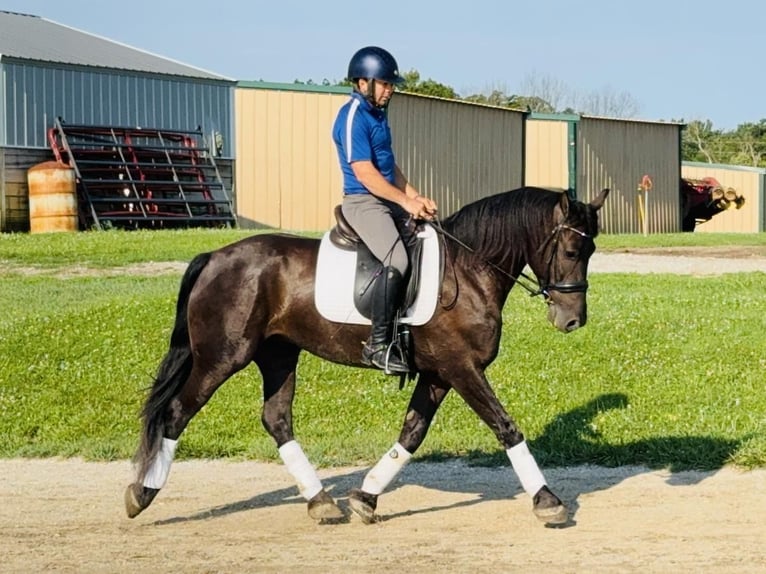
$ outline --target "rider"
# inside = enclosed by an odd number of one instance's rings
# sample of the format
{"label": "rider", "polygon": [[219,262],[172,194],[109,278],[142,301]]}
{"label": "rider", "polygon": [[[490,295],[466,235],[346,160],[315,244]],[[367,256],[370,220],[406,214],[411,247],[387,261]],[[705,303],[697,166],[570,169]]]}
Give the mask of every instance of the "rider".
{"label": "rider", "polygon": [[396,85],[403,82],[394,57],[382,48],[371,46],[358,50],[350,60],[347,77],[353,84],[352,98],[340,108],[333,129],[333,138],[336,145],[343,177],[344,198],[341,212],[376,258],[382,262],[382,270],[372,286],[371,333],[362,350],[362,360],[366,364],[375,366],[393,374],[409,372],[406,360],[394,352],[389,352],[394,317],[401,301],[409,266],[408,248],[414,239],[411,223],[412,219],[432,219],[437,209],[435,202],[420,195],[408,181],[395,161],[386,111]]}

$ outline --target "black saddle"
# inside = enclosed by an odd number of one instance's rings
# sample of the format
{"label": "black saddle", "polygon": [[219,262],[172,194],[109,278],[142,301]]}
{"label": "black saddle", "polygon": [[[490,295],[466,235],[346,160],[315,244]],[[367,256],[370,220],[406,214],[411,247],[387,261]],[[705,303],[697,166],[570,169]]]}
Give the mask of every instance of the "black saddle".
{"label": "black saddle", "polygon": [[[383,266],[382,262],[375,257],[343,215],[341,205],[337,205],[334,210],[336,225],[330,230],[329,237],[332,243],[339,248],[348,251],[356,251],[356,268],[354,286],[354,304],[361,315],[369,319],[371,315],[371,296],[372,292],[370,288]],[[400,309],[403,313],[413,302],[416,296],[419,283],[423,239],[418,238],[413,248],[409,250],[410,268],[406,292]]]}
{"label": "black saddle", "polygon": [[357,250],[358,246],[363,244],[363,242],[356,232],[343,215],[341,205],[337,205],[334,209],[334,213],[336,221],[336,225],[330,230],[330,240],[338,247],[345,250],[353,251]]}

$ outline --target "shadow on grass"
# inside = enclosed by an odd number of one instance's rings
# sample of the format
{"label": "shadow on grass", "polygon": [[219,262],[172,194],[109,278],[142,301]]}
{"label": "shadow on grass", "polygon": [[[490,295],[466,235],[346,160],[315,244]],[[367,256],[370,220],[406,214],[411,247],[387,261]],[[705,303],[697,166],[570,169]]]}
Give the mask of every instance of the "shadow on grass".
{"label": "shadow on grass", "polygon": [[[739,446],[740,442],[709,437],[658,437],[617,445],[601,442],[591,423],[600,412],[628,407],[628,397],[623,394],[606,394],[555,418],[539,437],[529,442],[531,450],[542,467],[550,467],[544,472],[551,487],[564,501],[570,509],[570,525],[574,524],[574,517],[579,507],[578,500],[581,495],[608,489],[629,478],[646,472],[647,468],[669,470],[667,484],[675,486],[696,484],[724,465]],[[382,520],[475,505],[485,501],[506,500],[523,493],[504,452],[500,450],[498,454],[472,453],[459,459],[438,453],[408,465],[386,492],[390,492],[406,485],[415,485],[431,489],[477,495],[474,499],[386,515],[382,507]],[[177,517],[153,522],[158,525],[214,518],[253,509],[291,504],[306,505],[293,485],[183,517]],[[338,500],[339,506],[348,512],[345,498],[350,490],[360,486],[367,472],[363,469],[323,478],[324,488]],[[601,467],[598,471],[580,465],[597,465]],[[290,480],[285,469],[286,481]]]}
{"label": "shadow on grass", "polygon": [[[640,465],[655,469],[667,469],[672,472],[692,470],[716,470],[725,465],[740,446],[740,441],[701,436],[656,437],[618,444],[609,444],[600,436],[593,423],[599,414],[610,410],[627,408],[629,404],[628,396],[619,393],[601,395],[582,406],[556,416],[545,428],[539,437],[527,442],[541,467],[557,467],[589,464],[611,467],[630,465]],[[481,466],[500,466],[508,463],[505,452],[500,451],[490,454],[483,452],[471,452],[466,455],[469,464]]]}

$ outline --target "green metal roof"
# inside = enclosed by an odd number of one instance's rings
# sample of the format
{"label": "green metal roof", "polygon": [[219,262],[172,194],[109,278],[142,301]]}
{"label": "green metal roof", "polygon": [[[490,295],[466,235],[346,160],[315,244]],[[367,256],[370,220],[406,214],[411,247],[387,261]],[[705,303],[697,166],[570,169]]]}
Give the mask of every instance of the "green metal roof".
{"label": "green metal roof", "polygon": [[349,94],[352,86],[330,85],[305,84],[299,83],[279,83],[259,81],[237,81],[237,87],[242,88],[246,88],[261,89],[279,91],[291,91],[336,94]]}

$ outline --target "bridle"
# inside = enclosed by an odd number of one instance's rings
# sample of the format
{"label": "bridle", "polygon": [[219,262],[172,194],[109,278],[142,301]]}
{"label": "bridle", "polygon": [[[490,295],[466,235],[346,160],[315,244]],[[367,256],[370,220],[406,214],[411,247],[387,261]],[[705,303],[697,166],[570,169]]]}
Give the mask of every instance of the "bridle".
{"label": "bridle", "polygon": [[[485,263],[526,290],[532,298],[541,294],[547,302],[551,300],[550,292],[555,291],[562,293],[585,293],[588,288],[587,280],[567,282],[551,282],[547,280],[542,283],[522,272],[516,277],[493,262],[485,259]],[[538,249],[538,253],[542,251],[550,244],[552,245],[546,266],[549,273],[556,261],[557,251],[556,247],[563,230],[574,232],[584,238],[593,238],[593,236],[563,223],[558,223]],[[435,217],[433,221],[435,230],[470,252],[474,254],[476,250],[445,230],[444,230],[439,219]]]}
{"label": "bridle", "polygon": [[[562,230],[567,230],[575,233],[584,238],[592,238],[593,236],[563,223],[559,223],[540,247],[538,251],[542,251],[550,242],[552,245],[546,266],[549,272],[555,263],[558,250],[556,249]],[[539,291],[533,295],[542,294],[546,299],[550,299],[550,291],[557,291],[560,293],[585,293],[588,288],[588,280],[581,280],[579,281],[546,283],[540,286]]]}

